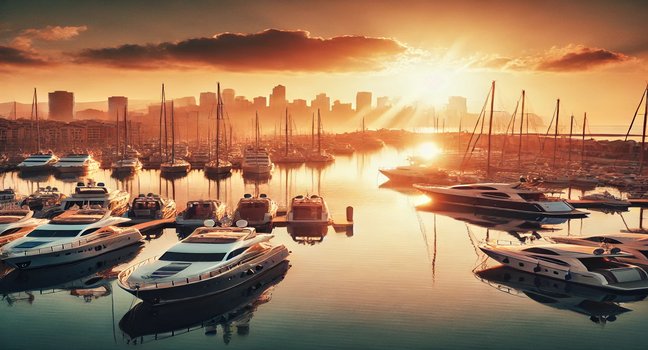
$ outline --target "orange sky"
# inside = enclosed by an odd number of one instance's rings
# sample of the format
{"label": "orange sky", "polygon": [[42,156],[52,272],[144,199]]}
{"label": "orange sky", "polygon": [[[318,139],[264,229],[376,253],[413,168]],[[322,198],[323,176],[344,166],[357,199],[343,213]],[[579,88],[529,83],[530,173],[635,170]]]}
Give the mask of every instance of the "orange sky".
{"label": "orange sky", "polygon": [[74,90],[76,101],[98,101],[112,95],[125,95],[135,99],[158,99],[160,82],[166,83],[170,97],[197,96],[201,91],[214,90],[216,80],[246,96],[268,95],[274,84],[286,84],[289,99],[299,98],[312,99],[316,93],[325,92],[335,99],[352,102],[357,91],[368,90],[379,96],[401,97],[405,104],[419,102],[442,108],[449,95],[467,96],[470,111],[479,112],[492,80],[497,80],[496,109],[512,112],[521,89],[527,89],[529,110],[550,118],[557,97],[561,99],[563,113],[581,115],[586,111],[597,124],[628,124],[648,78],[648,41],[644,31],[648,22],[648,6],[645,1],[444,1],[199,1],[163,1],[111,4],[101,1],[68,2],[30,1],[0,2],[0,101],[30,102],[32,87],[38,87],[41,101],[45,101],[48,90]]}

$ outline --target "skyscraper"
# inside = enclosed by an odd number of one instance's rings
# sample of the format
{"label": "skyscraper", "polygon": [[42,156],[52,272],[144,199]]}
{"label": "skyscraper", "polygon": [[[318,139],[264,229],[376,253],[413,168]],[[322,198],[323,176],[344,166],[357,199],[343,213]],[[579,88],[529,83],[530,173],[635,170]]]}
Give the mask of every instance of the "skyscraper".
{"label": "skyscraper", "polygon": [[48,93],[49,107],[49,119],[61,121],[66,122],[70,122],[73,120],[74,96],[72,92],[62,91],[56,91]]}
{"label": "skyscraper", "polygon": [[358,92],[356,96],[356,112],[367,112],[371,110],[372,100],[372,93],[370,92]]}
{"label": "skyscraper", "polygon": [[127,97],[121,96],[112,96],[108,98],[108,119],[114,119],[118,115],[123,118],[124,111],[128,104],[128,100]]}
{"label": "skyscraper", "polygon": [[270,104],[270,108],[285,108],[287,104],[286,95],[286,87],[282,85],[278,85],[274,87],[270,96],[269,102]]}
{"label": "skyscraper", "polygon": [[228,89],[223,89],[221,95],[223,104],[227,106],[233,106],[235,99],[236,95],[235,94],[235,90],[230,88],[226,88]]}
{"label": "skyscraper", "polygon": [[329,97],[324,93],[319,93],[311,102],[311,106],[313,110],[315,110],[319,109],[322,113],[326,113],[330,111],[330,106],[331,102]]}

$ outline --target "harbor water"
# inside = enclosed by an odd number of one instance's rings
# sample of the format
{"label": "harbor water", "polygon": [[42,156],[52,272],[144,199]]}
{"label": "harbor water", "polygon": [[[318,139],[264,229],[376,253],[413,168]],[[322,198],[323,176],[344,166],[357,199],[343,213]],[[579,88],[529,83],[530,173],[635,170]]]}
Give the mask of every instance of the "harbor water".
{"label": "harbor water", "polygon": [[[479,273],[498,264],[485,258],[476,245],[487,236],[491,239],[517,241],[512,219],[420,209],[428,199],[413,188],[390,185],[377,168],[402,163],[412,150],[387,147],[377,152],[338,156],[334,164],[316,168],[301,166],[289,168],[278,166],[267,183],[247,181],[237,172],[223,180],[208,180],[201,171],[191,171],[188,176],[173,180],[161,179],[158,171],[146,170],[129,179],[114,179],[107,169],[90,175],[95,181],[136,194],[153,192],[174,198],[182,210],[187,200],[220,197],[232,209],[244,193],[265,193],[282,205],[297,194],[319,194],[325,198],[335,219],[344,219],[347,205],[354,207],[354,226],[352,231],[329,229],[326,235],[303,233],[291,237],[286,228],[275,228],[273,243],[286,245],[291,252],[288,272],[278,270],[261,283],[172,308],[146,309],[137,298],[117,287],[116,273],[135,263],[162,253],[179,239],[173,228],[149,237],[139,249],[131,248],[73,265],[9,274],[0,281],[0,348],[5,349],[122,349],[134,346],[150,349],[287,349],[510,349],[531,348],[554,349],[645,349],[648,302],[642,295],[626,296],[552,280],[498,270]],[[638,207],[616,215],[592,211],[588,218],[568,221],[551,226],[554,230],[537,232],[540,236],[610,233],[641,226]],[[14,172],[0,175],[1,185],[26,195],[45,185],[55,186],[65,193],[72,193],[77,179],[61,179],[54,176],[24,177]],[[572,197],[584,193],[573,190]]]}

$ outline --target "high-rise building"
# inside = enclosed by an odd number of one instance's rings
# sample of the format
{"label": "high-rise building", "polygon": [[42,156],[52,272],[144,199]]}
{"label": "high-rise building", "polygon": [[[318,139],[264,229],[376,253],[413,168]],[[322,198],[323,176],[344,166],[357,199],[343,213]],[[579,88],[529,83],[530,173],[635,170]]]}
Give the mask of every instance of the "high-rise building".
{"label": "high-rise building", "polygon": [[234,103],[236,95],[235,94],[235,90],[230,88],[228,88],[222,90],[221,95],[222,101],[224,105],[228,106],[232,106]]}
{"label": "high-rise building", "polygon": [[330,106],[331,102],[329,97],[324,93],[319,93],[311,102],[311,107],[314,111],[315,110],[319,109],[322,113],[326,113],[330,111]]}
{"label": "high-rise building", "polygon": [[253,104],[254,108],[258,111],[265,109],[267,106],[267,98],[263,96],[258,96],[253,99]]}
{"label": "high-rise building", "polygon": [[377,98],[377,108],[380,109],[389,108],[391,105],[389,97],[385,96],[383,96]]}
{"label": "high-rise building", "polygon": [[215,107],[217,103],[217,97],[216,93],[212,92],[202,92],[201,91],[199,100],[200,102],[200,108],[203,110],[210,110],[211,108],[215,108]]}
{"label": "high-rise building", "polygon": [[358,92],[356,96],[356,112],[368,112],[371,110],[372,100],[372,93],[370,92]]}
{"label": "high-rise building", "polygon": [[74,96],[72,92],[62,91],[55,91],[48,94],[49,108],[49,119],[67,122],[71,122],[73,120]]}
{"label": "high-rise building", "polygon": [[108,98],[108,119],[115,119],[118,114],[120,118],[123,118],[124,112],[128,105],[128,98],[123,96],[112,96]]}
{"label": "high-rise building", "polygon": [[282,85],[278,85],[273,88],[269,101],[270,103],[270,108],[285,108],[287,104],[286,95],[286,87]]}

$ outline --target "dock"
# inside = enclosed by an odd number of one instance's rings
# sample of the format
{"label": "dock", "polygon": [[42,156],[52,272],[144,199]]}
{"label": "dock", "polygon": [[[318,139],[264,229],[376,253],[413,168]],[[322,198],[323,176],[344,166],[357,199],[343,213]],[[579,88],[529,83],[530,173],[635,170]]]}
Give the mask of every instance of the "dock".
{"label": "dock", "polygon": [[175,225],[175,217],[170,218],[154,220],[141,223],[130,226],[136,228],[142,232],[145,232],[173,226]]}
{"label": "dock", "polygon": [[629,205],[610,205],[604,202],[592,200],[565,200],[575,208],[586,209],[592,208],[601,209],[609,209],[626,210],[630,207],[648,207],[648,199],[640,199],[628,199]]}

